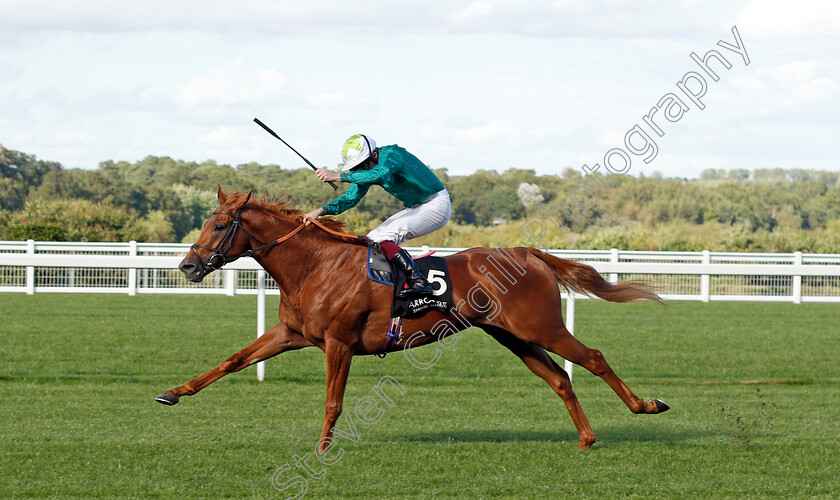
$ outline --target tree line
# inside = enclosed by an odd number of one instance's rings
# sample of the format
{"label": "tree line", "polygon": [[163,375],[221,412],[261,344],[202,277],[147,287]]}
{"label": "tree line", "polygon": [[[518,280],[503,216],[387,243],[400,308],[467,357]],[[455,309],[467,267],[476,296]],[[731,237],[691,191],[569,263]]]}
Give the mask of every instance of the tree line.
{"label": "tree line", "polygon": [[[148,241],[161,242],[194,241],[203,222],[217,205],[215,189],[246,191],[253,189],[258,196],[289,198],[295,207],[308,211],[329,202],[337,195],[307,169],[248,163],[233,167],[208,160],[200,163],[150,155],[137,162],[103,160],[95,170],[65,168],[60,164],[0,146],[0,238],[66,241]],[[551,235],[550,242],[555,248],[603,248],[681,250],[693,249],[840,252],[840,178],[838,172],[775,168],[761,169],[705,170],[698,180],[666,178],[659,174],[635,177],[613,176],[611,189],[599,192],[596,204],[564,222],[571,231]],[[556,201],[569,200],[569,191],[581,180],[579,172],[568,168],[558,175],[539,175],[529,169],[481,170],[466,176],[449,175],[445,168],[433,169],[449,190],[453,205],[452,221],[445,229],[411,243],[456,246],[530,245],[528,239],[518,230],[522,223]],[[356,208],[340,216],[352,231],[364,233],[403,207],[382,189],[372,189]]]}

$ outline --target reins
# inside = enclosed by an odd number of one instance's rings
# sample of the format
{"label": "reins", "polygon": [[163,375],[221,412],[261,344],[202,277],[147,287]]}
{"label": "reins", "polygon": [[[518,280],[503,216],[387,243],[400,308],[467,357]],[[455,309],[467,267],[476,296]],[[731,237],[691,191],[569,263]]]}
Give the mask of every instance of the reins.
{"label": "reins", "polygon": [[[260,243],[258,238],[241,224],[241,213],[247,206],[242,208],[235,214],[223,211],[214,211],[212,215],[226,215],[234,219],[231,226],[217,247],[213,248],[195,243],[191,247],[191,251],[195,252],[196,247],[210,250],[213,254],[204,265],[214,270],[219,270],[226,264],[243,257],[252,257],[257,253],[281,244],[295,235],[307,226],[305,221],[287,234],[254,249],[249,249],[236,256],[228,257],[227,253],[232,246],[237,234],[240,229],[253,239]],[[331,229],[315,219],[309,219],[309,221],[329,234],[336,237],[361,242],[362,238],[356,235]],[[285,220],[273,214],[267,214],[259,210],[262,214]],[[215,264],[220,261],[219,265]]]}

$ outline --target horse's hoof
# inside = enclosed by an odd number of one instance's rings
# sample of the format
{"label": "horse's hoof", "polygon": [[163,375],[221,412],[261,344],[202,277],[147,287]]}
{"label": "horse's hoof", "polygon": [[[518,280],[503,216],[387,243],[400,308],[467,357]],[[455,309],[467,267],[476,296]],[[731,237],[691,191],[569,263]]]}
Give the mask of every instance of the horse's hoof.
{"label": "horse's hoof", "polygon": [[657,408],[657,413],[662,413],[667,411],[671,408],[668,404],[663,401],[659,399],[654,399],[656,400],[653,400]]}
{"label": "horse's hoof", "polygon": [[179,402],[179,398],[175,395],[168,391],[161,394],[155,398],[155,401],[165,405],[171,406],[176,404]]}

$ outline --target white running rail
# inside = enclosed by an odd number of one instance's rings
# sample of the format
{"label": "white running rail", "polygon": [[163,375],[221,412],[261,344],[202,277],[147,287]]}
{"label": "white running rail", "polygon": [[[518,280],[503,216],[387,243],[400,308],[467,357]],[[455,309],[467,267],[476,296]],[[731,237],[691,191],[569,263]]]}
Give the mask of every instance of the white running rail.
{"label": "white running rail", "polygon": [[[279,289],[253,259],[240,259],[197,284],[187,282],[176,267],[190,248],[188,244],[36,242],[29,241],[0,241],[0,292],[52,293],[195,294],[258,295],[258,336],[265,331],[265,295],[279,295]],[[580,261],[590,264],[613,283],[630,279],[648,282],[665,300],[728,301],[825,302],[840,303],[840,254],[775,253],[623,251],[613,250],[552,250],[547,252],[558,257]],[[465,249],[454,248],[406,247],[410,253],[419,254],[434,250],[439,257],[449,255]],[[569,297],[564,293],[567,299],[566,316],[567,328],[574,334],[574,300],[589,298],[581,295]],[[258,377],[262,380],[265,368],[261,361],[258,366]],[[566,369],[571,374],[571,365],[567,360]]]}

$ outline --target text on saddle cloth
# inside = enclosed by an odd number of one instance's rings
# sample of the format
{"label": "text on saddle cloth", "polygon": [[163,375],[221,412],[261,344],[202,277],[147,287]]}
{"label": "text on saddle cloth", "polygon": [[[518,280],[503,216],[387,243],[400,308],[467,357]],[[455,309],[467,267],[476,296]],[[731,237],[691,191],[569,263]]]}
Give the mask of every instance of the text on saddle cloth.
{"label": "text on saddle cloth", "polygon": [[404,287],[406,282],[406,276],[400,269],[390,263],[381,252],[369,247],[367,258],[367,274],[371,280],[394,287],[391,316],[395,318],[418,318],[430,310],[436,310],[448,314],[451,302],[451,283],[446,260],[440,257],[422,257],[415,260],[422,273],[433,287],[433,294],[429,296],[405,299],[398,296],[396,292]]}

